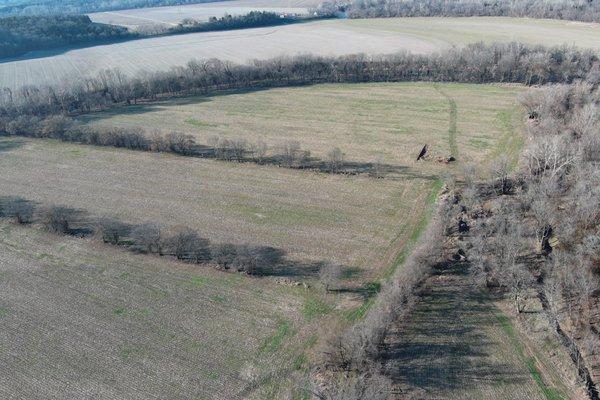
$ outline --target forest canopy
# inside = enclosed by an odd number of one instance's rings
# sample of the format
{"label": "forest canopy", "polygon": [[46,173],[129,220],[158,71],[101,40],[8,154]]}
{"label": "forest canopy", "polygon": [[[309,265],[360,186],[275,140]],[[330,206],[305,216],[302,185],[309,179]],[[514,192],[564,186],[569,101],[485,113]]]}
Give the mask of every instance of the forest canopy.
{"label": "forest canopy", "polygon": [[118,40],[135,37],[126,28],[105,24],[93,23],[88,16],[82,15],[71,15],[73,16],[15,17],[0,18],[0,57],[12,57],[21,55],[34,50],[56,48],[73,45],[88,44],[88,43]]}

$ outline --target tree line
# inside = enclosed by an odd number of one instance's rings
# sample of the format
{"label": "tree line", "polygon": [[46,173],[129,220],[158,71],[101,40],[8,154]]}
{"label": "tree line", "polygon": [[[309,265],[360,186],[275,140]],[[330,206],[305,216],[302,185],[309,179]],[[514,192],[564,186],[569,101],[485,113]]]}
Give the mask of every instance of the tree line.
{"label": "tree line", "polygon": [[402,172],[403,167],[384,163],[379,160],[368,162],[346,160],[345,155],[339,147],[334,147],[327,152],[323,158],[312,156],[310,151],[303,149],[297,140],[285,140],[275,144],[267,144],[264,140],[250,141],[244,138],[232,138],[213,136],[209,138],[207,144],[199,144],[192,135],[175,132],[164,134],[158,131],[132,127],[105,127],[84,124],[62,115],[53,115],[45,118],[21,116],[10,120],[0,118],[0,135],[55,139],[67,142],[79,143],[98,146],[114,147],[140,151],[173,153],[181,156],[207,158],[232,162],[251,163],[314,171],[326,173],[351,175],[364,174],[377,178],[382,178],[389,174]]}
{"label": "tree line", "polygon": [[593,82],[583,81],[568,85],[554,85],[532,90],[523,96],[521,101],[526,112],[528,141],[516,172],[511,174],[507,160],[501,160],[492,166],[487,183],[479,183],[471,170],[461,197],[462,218],[469,223],[469,240],[465,249],[473,266],[472,270],[483,287],[499,289],[512,301],[517,314],[525,312],[532,298],[538,298],[562,342],[567,347],[591,398],[598,398],[598,381],[600,374],[594,361],[600,354],[600,338],[597,325],[600,302],[600,83],[597,79]]}
{"label": "tree line", "polygon": [[242,65],[214,59],[190,61],[186,66],[176,67],[166,71],[127,76],[117,69],[102,71],[94,77],[78,79],[69,85],[45,86],[27,86],[17,89],[4,88],[0,93],[0,117],[12,118],[23,115],[80,114],[128,104],[133,104],[177,96],[184,96],[240,89],[251,89],[324,83],[385,82],[414,81],[435,81],[477,83],[521,83],[526,84],[569,83],[579,79],[596,79],[600,72],[600,60],[594,52],[567,47],[556,47],[550,48],[513,43],[503,44],[491,44],[475,43],[462,48],[455,48],[428,55],[417,55],[405,52],[386,56],[353,55],[338,57],[303,56],[283,57]]}
{"label": "tree line", "polygon": [[87,15],[77,15],[37,17],[25,16],[0,18],[0,58],[18,56],[34,50],[43,50],[75,45],[81,45],[136,38],[137,34],[129,32],[127,28],[105,24],[93,23]]}
{"label": "tree line", "polygon": [[234,271],[258,276],[276,274],[280,271],[294,270],[296,274],[309,273],[314,269],[327,268],[327,263],[304,263],[288,259],[284,250],[268,246],[259,246],[247,244],[213,243],[191,228],[184,226],[166,227],[158,223],[152,222],[137,224],[128,224],[111,217],[94,217],[83,210],[57,205],[44,205],[16,196],[0,196],[0,217],[19,225],[27,225],[36,224],[54,234],[96,238],[107,244],[123,247],[133,252],[174,258],[183,262],[211,266],[221,270]]}
{"label": "tree line", "polygon": [[178,26],[169,28],[166,32],[173,34],[229,30],[242,29],[270,26],[284,25],[302,20],[305,21],[313,18],[304,18],[272,12],[262,11],[252,11],[246,14],[233,16],[228,14],[222,17],[210,17],[207,22],[190,19],[185,19],[180,22]]}
{"label": "tree line", "polygon": [[337,9],[345,11],[350,18],[410,17],[462,17],[483,16],[516,17],[554,19],[570,20],[590,22],[600,22],[600,2],[592,0],[521,0],[517,1],[511,0],[477,1],[467,0],[355,0],[349,3],[325,3],[321,8],[328,9]]}

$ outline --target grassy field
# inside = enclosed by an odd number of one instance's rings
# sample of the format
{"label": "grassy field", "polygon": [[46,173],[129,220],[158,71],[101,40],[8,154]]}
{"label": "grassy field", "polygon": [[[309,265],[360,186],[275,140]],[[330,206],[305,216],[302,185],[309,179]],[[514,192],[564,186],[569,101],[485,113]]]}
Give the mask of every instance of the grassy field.
{"label": "grassy field", "polygon": [[32,53],[25,59],[0,64],[0,87],[19,87],[23,85],[57,83],[70,80],[77,76],[94,74],[105,68],[118,68],[129,74],[147,70],[167,69],[173,66],[181,65],[194,58],[217,58],[240,62],[277,56],[310,53],[325,55],[338,55],[358,53],[379,54],[407,50],[418,53],[428,53],[454,45],[462,45],[476,41],[496,41],[517,40],[548,45],[568,44],[599,49],[600,24],[581,23],[565,21],[500,18],[429,18],[395,19],[331,20],[286,26],[235,31],[200,33],[147,39],[81,49]]}
{"label": "grassy field", "polygon": [[[156,221],[168,226],[187,225],[216,242],[252,243],[283,248],[294,261],[334,261],[346,266],[345,289],[389,276],[390,267],[407,254],[427,222],[426,216],[440,186],[439,175],[444,172],[457,173],[462,162],[483,165],[503,153],[516,158],[521,146],[516,98],[522,89],[517,86],[473,85],[413,83],[402,84],[320,85],[178,100],[87,116],[88,123],[134,125],[192,133],[200,142],[215,134],[276,142],[292,138],[318,156],[335,146],[341,147],[349,160],[373,161],[375,157],[403,168],[399,174],[382,179],[326,174],[282,168],[64,143],[51,140],[0,137],[0,195],[19,195],[32,200],[85,209],[94,215],[110,215],[129,222]],[[165,258],[136,255],[86,239],[59,237],[1,222],[0,235],[0,398],[74,398],[84,394],[97,398],[280,399],[290,387],[290,373],[302,373],[314,349],[335,326],[344,327],[361,317],[371,303],[355,291],[325,294],[323,288],[309,278],[310,287],[283,285],[270,278],[253,278],[175,262]],[[548,387],[519,348],[486,299],[482,300],[465,281],[449,282],[435,276],[430,295],[419,306],[408,326],[402,325],[388,343],[393,357],[386,363],[398,388],[422,398],[476,398],[543,399]],[[459,163],[445,166],[432,160],[417,163],[413,160],[424,142],[429,144],[434,155],[456,155]]]}
{"label": "grassy field", "polygon": [[235,15],[242,15],[254,11],[270,11],[280,13],[287,13],[306,14],[309,6],[316,6],[320,2],[312,0],[286,1],[235,0],[237,1],[215,2],[200,4],[192,4],[177,6],[141,8],[135,9],[93,13],[88,15],[95,22],[124,26],[134,29],[155,25],[176,26],[182,19],[189,18],[201,21],[205,21],[214,16],[220,17],[226,14]]}
{"label": "grassy field", "polygon": [[[168,225],[187,224],[215,241],[272,245],[284,249],[295,259],[328,260],[374,272],[386,266],[386,260],[401,250],[426,208],[425,200],[440,173],[457,170],[432,160],[416,163],[415,158],[423,144],[428,143],[432,154],[448,155],[452,147],[459,148],[459,161],[483,163],[505,145],[502,139],[512,140],[516,133],[504,126],[504,115],[514,123],[515,96],[521,90],[514,87],[412,84],[376,84],[372,85],[326,85],[297,89],[280,89],[189,101],[184,105],[174,103],[152,106],[147,110],[132,108],[120,115],[98,114],[104,124],[118,123],[119,118],[148,126],[185,130],[200,135],[222,133],[251,138],[262,136],[268,141],[295,138],[313,152],[321,155],[335,145],[339,145],[350,160],[372,161],[381,155],[387,163],[397,165],[402,172],[381,181],[364,176],[337,176],[250,164],[242,164],[46,141],[12,140],[13,147],[1,154],[0,167],[5,172],[0,178],[0,194],[15,194],[38,201],[79,207],[100,215],[109,214],[133,222],[156,220]],[[455,113],[451,113],[450,96],[455,104]]]}
{"label": "grassy field", "polygon": [[501,152],[506,153],[512,144],[515,123],[519,123],[517,108],[517,96],[524,89],[515,86],[411,83],[326,85],[297,88],[291,88],[176,100],[94,114],[84,117],[90,123],[111,126],[144,126],[168,132],[175,130],[193,135],[199,143],[207,143],[213,135],[231,138],[241,137],[253,141],[261,139],[273,147],[291,138],[300,142],[303,148],[322,158],[334,147],[339,147],[349,161],[373,162],[379,160],[390,164],[408,166],[416,171],[426,174],[437,168],[429,163],[424,169],[414,161],[422,146],[429,143],[431,153],[441,156],[452,154],[463,161],[481,164],[492,155]]}
{"label": "grassy field", "polygon": [[136,255],[85,240],[49,235],[32,228],[23,228],[0,222],[0,399],[50,398],[55,399],[93,398],[112,399],[200,399],[279,398],[275,394],[285,383],[288,372],[304,368],[306,353],[313,344],[318,315],[306,312],[307,292],[303,289],[278,285],[269,280],[246,278],[153,257]]}
{"label": "grassy field", "polygon": [[0,159],[0,194],[14,194],[45,203],[63,204],[88,210],[97,215],[113,215],[131,222],[157,221],[167,226],[188,225],[214,241],[270,245],[286,250],[291,258],[310,261],[329,260],[370,270],[375,259],[379,258],[400,234],[402,240],[409,235],[415,220],[425,209],[423,202],[432,183],[427,179],[392,181],[376,180],[364,177],[348,177],[299,172],[283,168],[259,166],[128,151],[43,141],[23,141],[21,145],[3,153]]}

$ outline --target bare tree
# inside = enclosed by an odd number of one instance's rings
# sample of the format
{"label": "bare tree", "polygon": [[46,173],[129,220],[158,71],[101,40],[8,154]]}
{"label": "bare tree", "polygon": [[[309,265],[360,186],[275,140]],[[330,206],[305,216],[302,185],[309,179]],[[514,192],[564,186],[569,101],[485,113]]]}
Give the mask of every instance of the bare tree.
{"label": "bare tree", "polygon": [[195,263],[206,261],[210,259],[210,253],[209,240],[198,237],[198,234],[189,228],[185,227],[176,227],[166,241],[170,252],[179,259]]}
{"label": "bare tree", "polygon": [[266,156],[268,147],[266,143],[261,139],[260,139],[255,143],[251,144],[251,151],[255,160],[259,163],[263,162]]}
{"label": "bare tree", "polygon": [[30,224],[33,220],[33,216],[35,208],[32,203],[24,199],[16,197],[8,197],[2,199],[3,207],[3,213],[6,217],[11,218],[18,224]]}
{"label": "bare tree", "polygon": [[327,153],[326,157],[326,161],[329,166],[330,171],[334,173],[338,172],[343,166],[344,160],[344,155],[342,151],[337,147],[335,147]]}
{"label": "bare tree", "polygon": [[62,206],[51,206],[41,211],[41,223],[46,229],[54,233],[64,234],[68,234],[70,233],[74,223],[78,222],[81,212],[82,211]]}
{"label": "bare tree", "polygon": [[278,146],[278,155],[281,163],[285,166],[291,167],[297,160],[300,153],[300,143],[297,141],[290,140],[283,143]]}
{"label": "bare tree", "polygon": [[134,248],[140,252],[149,253],[158,253],[159,255],[163,255],[163,247],[164,243],[163,231],[161,227],[155,224],[147,223],[134,227],[131,233],[131,236],[134,241]]}
{"label": "bare tree", "polygon": [[109,217],[104,217],[99,219],[96,223],[95,231],[102,239],[105,243],[109,243],[115,245],[120,244],[121,238],[130,234],[131,227],[113,218]]}

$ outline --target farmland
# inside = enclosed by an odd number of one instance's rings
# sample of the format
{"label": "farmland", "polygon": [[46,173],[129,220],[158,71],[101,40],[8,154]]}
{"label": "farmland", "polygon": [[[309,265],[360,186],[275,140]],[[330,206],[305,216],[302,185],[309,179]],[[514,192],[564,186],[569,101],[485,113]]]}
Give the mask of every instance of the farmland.
{"label": "farmland", "polygon": [[[164,133],[175,130],[193,135],[199,143],[206,143],[215,135],[230,139],[244,138],[250,141],[262,140],[273,147],[288,139],[296,140],[313,155],[323,158],[333,147],[340,147],[348,161],[373,162],[379,160],[392,165],[408,165],[423,173],[429,173],[412,162],[423,144],[429,144],[433,152],[440,156],[451,154],[466,162],[482,163],[509,143],[501,142],[512,139],[514,125],[519,123],[516,98],[523,88],[516,86],[410,83],[381,84],[323,85],[298,88],[289,88],[175,100],[87,115],[83,120],[91,124],[107,126],[138,127],[150,126]],[[451,107],[456,107],[457,119],[452,144],[449,137]]]}
{"label": "farmland", "polygon": [[[290,132],[272,140],[297,139],[313,153],[322,154],[336,144],[346,152],[348,160],[371,161],[378,157],[399,168],[398,174],[382,180],[361,176],[340,176],[297,171],[278,167],[231,163],[163,154],[145,153],[43,141],[18,140],[0,159],[0,166],[5,173],[0,179],[0,194],[13,194],[45,203],[66,204],[88,210],[97,215],[113,215],[130,222],[159,221],[165,225],[188,224],[214,241],[270,245],[284,249],[294,259],[327,260],[364,270],[366,277],[386,266],[386,261],[400,250],[420,221],[427,206],[425,202],[438,175],[448,168],[434,161],[414,163],[422,144],[429,143],[432,154],[448,155],[453,147],[460,148],[460,160],[483,163],[514,138],[515,132],[505,123],[514,123],[515,96],[519,89],[514,87],[414,84],[375,84],[371,85],[322,85],[310,88],[274,90],[218,97],[209,110],[200,109],[211,101],[194,101],[188,106],[193,112],[179,113],[176,106],[164,113],[176,115],[177,119],[165,121],[163,128],[189,125],[191,130],[224,123],[223,116],[236,109],[241,113],[229,116],[234,134],[252,139],[267,131]],[[141,113],[135,107],[121,116],[139,122],[142,117],[150,127],[165,118],[163,114]],[[231,106],[213,120],[205,121],[204,117],[218,109],[231,97]],[[456,96],[457,120],[451,120],[451,105],[440,93]],[[277,118],[265,118],[255,132],[247,128],[249,122],[257,122],[267,110]],[[348,123],[368,128],[348,139]],[[491,97],[497,99],[486,109],[476,109],[475,104]],[[283,97],[291,100],[280,109],[269,108]],[[325,123],[322,137],[312,129],[320,120]],[[307,105],[310,98],[319,98],[320,103]],[[482,137],[484,127],[495,128]],[[330,102],[336,97],[341,99],[338,104]],[[315,112],[314,106],[321,108],[321,114]],[[329,101],[330,109],[322,108]],[[381,114],[372,114],[381,107]],[[308,129],[299,129],[303,122]],[[376,143],[369,147],[369,138]]]}
{"label": "farmland", "polygon": [[600,45],[597,39],[600,29],[599,24],[549,20],[536,20],[501,18],[425,18],[403,19],[344,20],[329,20],[271,28],[261,28],[238,31],[199,33],[146,39],[80,49],[69,49],[53,52],[45,51],[32,53],[25,59],[0,63],[0,86],[19,87],[25,85],[65,83],[69,77],[92,75],[103,69],[116,67],[128,74],[154,70],[166,70],[173,66],[184,64],[193,58],[218,58],[242,63],[254,59],[309,53],[324,55],[338,55],[359,53],[374,54],[392,53],[403,50],[419,53],[429,53],[455,45],[461,45],[480,40],[487,42],[513,40],[550,45],[568,44],[598,49]]}
{"label": "farmland", "polygon": [[[79,239],[53,236],[37,230],[0,223],[0,397],[4,399],[33,398],[73,399],[85,397],[107,399],[210,399],[267,398],[269,392],[285,381],[284,370],[302,367],[303,353],[315,342],[309,336],[316,317],[301,312],[308,296],[303,290],[276,285],[267,280],[252,279],[156,258],[136,255]],[[254,383],[275,371],[280,375],[275,384],[264,381],[254,390]]]}
{"label": "farmland", "polygon": [[94,13],[89,15],[94,22],[126,26],[133,29],[154,25],[175,26],[183,19],[188,18],[204,21],[211,17],[220,17],[225,14],[238,15],[246,14],[252,11],[269,11],[283,13],[307,14],[307,8],[318,3],[304,2],[256,1],[238,0],[236,1],[218,2],[165,7],[145,8]]}

